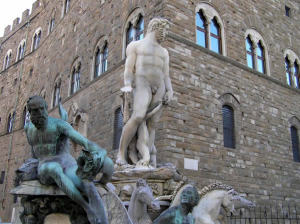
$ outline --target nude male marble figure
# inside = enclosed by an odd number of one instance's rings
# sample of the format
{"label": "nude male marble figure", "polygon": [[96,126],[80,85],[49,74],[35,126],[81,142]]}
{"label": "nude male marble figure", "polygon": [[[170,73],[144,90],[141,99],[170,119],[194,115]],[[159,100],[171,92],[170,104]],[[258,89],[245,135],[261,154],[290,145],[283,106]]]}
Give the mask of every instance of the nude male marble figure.
{"label": "nude male marble figure", "polygon": [[[158,122],[162,112],[161,105],[164,101],[169,102],[173,96],[173,91],[169,74],[169,58],[168,51],[159,44],[165,40],[169,24],[167,20],[160,18],[154,18],[149,22],[147,33],[144,39],[131,42],[126,49],[126,59],[124,75],[124,82],[125,86],[121,89],[126,92],[134,90],[133,103],[133,111],[131,117],[123,128],[120,143],[119,151],[116,163],[120,165],[128,164],[128,147],[132,139],[138,132],[137,149],[141,159],[130,157],[131,161],[135,160],[136,164],[142,166],[147,166],[151,165],[156,168],[156,149],[154,144],[155,138],[155,123]],[[153,107],[159,109],[149,118],[146,116]]]}

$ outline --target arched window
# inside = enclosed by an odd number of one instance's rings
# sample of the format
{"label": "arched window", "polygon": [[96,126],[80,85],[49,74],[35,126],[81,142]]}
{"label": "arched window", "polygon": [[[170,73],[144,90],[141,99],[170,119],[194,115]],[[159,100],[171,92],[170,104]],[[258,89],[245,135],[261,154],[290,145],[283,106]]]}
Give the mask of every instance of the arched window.
{"label": "arched window", "polygon": [[252,68],[253,70],[254,68],[254,50],[253,43],[249,36],[246,39],[246,43],[247,59],[247,63],[248,67]]}
{"label": "arched window", "polygon": [[222,109],[223,121],[223,133],[224,143],[224,147],[233,148],[235,148],[234,122],[234,113],[233,108],[227,105],[223,105]]}
{"label": "arched window", "polygon": [[12,52],[13,51],[9,50],[6,55],[4,61],[4,63],[3,70],[7,69],[10,65]]}
{"label": "arched window", "polygon": [[285,63],[286,77],[286,81],[289,86],[291,86],[292,80],[291,69],[291,65],[289,60],[287,56],[285,59]]}
{"label": "arched window", "polygon": [[114,128],[113,145],[113,149],[118,149],[119,147],[120,140],[122,132],[123,124],[123,116],[122,111],[120,106],[119,108],[117,108],[114,114]]}
{"label": "arched window", "polygon": [[127,47],[129,43],[134,40],[134,29],[132,24],[131,22],[126,32],[126,45]]}
{"label": "arched window", "polygon": [[41,38],[41,31],[39,28],[38,32],[37,30],[33,37],[33,40],[32,51],[37,49],[39,46]]}
{"label": "arched window", "polygon": [[26,44],[25,40],[23,40],[19,45],[17,53],[17,60],[15,61],[18,61],[22,59],[24,57]]}
{"label": "arched window", "polygon": [[217,22],[216,18],[214,18],[211,20],[210,29],[210,34],[211,50],[217,53],[221,53],[221,42],[220,27],[218,23]]}
{"label": "arched window", "polygon": [[196,43],[201,46],[207,48],[207,27],[206,20],[203,14],[202,10],[200,10],[196,15]]}
{"label": "arched window", "polygon": [[245,35],[245,43],[246,51],[247,63],[248,67],[253,69],[261,73],[265,74],[270,75],[270,72],[268,59],[267,46],[263,38],[256,30],[252,29],[247,29]]}
{"label": "arched window", "polygon": [[290,130],[291,132],[292,149],[293,151],[293,158],[295,162],[300,162],[299,146],[299,142],[298,131],[296,127],[295,126],[291,126]]}
{"label": "arched window", "polygon": [[52,106],[54,107],[58,105],[60,96],[60,83],[56,83],[54,89],[53,95],[53,99],[52,103],[53,102]]}
{"label": "arched window", "polygon": [[135,40],[140,40],[144,38],[144,20],[143,16],[140,16],[138,22],[136,26],[136,31]]}
{"label": "arched window", "polygon": [[80,88],[80,66],[81,68],[80,64],[77,68],[74,67],[72,71],[71,80],[71,94],[73,94],[79,90]]}
{"label": "arched window", "polygon": [[262,73],[265,73],[265,62],[264,49],[261,43],[261,41],[259,41],[257,47],[257,70]]}
{"label": "arched window", "polygon": [[297,62],[295,60],[294,65],[294,83],[296,88],[300,88],[299,83],[299,74],[300,76],[299,70],[299,66]]}
{"label": "arched window", "polygon": [[7,125],[7,133],[11,133],[13,129],[13,124],[15,116],[15,111],[13,114],[9,114]]}
{"label": "arched window", "polygon": [[144,38],[144,14],[141,8],[136,8],[135,10],[131,12],[126,21],[124,24],[123,31],[123,41],[122,58],[124,59],[126,55],[126,49],[129,43],[133,41],[140,40]]}
{"label": "arched window", "polygon": [[223,22],[216,9],[209,4],[205,3],[199,3],[196,7],[195,14],[196,20],[196,43],[201,46],[210,49],[210,50],[219,54],[226,55],[224,28]]}
{"label": "arched window", "polygon": [[95,78],[99,76],[103,73],[107,71],[108,65],[108,45],[106,41],[105,41],[104,45],[101,50],[99,46],[97,46],[97,49],[95,55],[95,62],[94,67],[95,65],[94,72],[94,78]]}

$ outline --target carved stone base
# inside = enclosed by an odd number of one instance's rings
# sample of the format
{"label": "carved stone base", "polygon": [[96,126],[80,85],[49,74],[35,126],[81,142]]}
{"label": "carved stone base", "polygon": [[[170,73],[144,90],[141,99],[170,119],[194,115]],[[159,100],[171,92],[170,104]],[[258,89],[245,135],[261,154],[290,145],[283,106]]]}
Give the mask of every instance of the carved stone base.
{"label": "carved stone base", "polygon": [[[21,196],[21,203],[24,209],[20,217],[23,224],[44,224],[45,218],[49,215],[57,213],[63,214],[69,216],[70,222],[73,224],[90,224],[82,207],[77,204],[64,194],[58,187],[41,185],[38,181],[25,181],[19,186],[12,190],[10,193]],[[104,203],[107,216],[110,224],[132,224],[125,208],[119,198],[115,194],[115,193],[98,185],[96,185]]]}

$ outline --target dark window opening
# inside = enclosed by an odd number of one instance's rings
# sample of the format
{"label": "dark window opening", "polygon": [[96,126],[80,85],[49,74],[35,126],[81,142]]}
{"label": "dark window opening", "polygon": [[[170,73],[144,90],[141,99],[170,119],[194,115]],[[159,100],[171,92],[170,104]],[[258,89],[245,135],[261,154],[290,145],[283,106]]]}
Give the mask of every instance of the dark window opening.
{"label": "dark window opening", "polygon": [[33,73],[33,68],[31,68],[29,72],[29,76],[31,77]]}
{"label": "dark window opening", "polygon": [[4,183],[5,175],[5,171],[1,171],[0,184],[3,184]]}
{"label": "dark window opening", "polygon": [[299,141],[298,132],[296,127],[292,126],[291,129],[291,136],[292,146],[293,154],[293,158],[295,162],[300,162],[299,149]]}
{"label": "dark window opening", "polygon": [[95,55],[95,67],[94,78],[98,77],[100,75],[100,71],[101,53],[99,48],[98,47]]}
{"label": "dark window opening", "polygon": [[140,40],[144,38],[144,20],[143,16],[140,16],[140,17],[137,24],[136,29],[136,33],[135,40]]}
{"label": "dark window opening", "polygon": [[113,145],[113,149],[119,149],[119,145],[122,132],[123,124],[123,115],[121,109],[121,107],[117,108],[114,115],[114,128]]}
{"label": "dark window opening", "polygon": [[285,60],[286,76],[286,81],[289,86],[291,86],[292,82],[291,67],[289,59],[286,57]]}
{"label": "dark window opening", "polygon": [[288,17],[292,16],[291,15],[291,8],[287,6],[285,6],[285,15]]}
{"label": "dark window opening", "polygon": [[134,40],[134,29],[132,24],[130,23],[126,33],[126,45],[127,47],[129,43]]}
{"label": "dark window opening", "polygon": [[233,148],[235,148],[235,144],[234,129],[234,113],[233,108],[227,105],[225,105],[222,107],[223,123],[223,131],[224,143],[224,147]]}

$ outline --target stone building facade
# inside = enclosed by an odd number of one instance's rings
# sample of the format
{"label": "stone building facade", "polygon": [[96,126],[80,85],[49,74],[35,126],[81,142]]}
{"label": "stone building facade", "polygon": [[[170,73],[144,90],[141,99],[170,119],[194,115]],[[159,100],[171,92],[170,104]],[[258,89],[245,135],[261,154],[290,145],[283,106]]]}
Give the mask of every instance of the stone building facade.
{"label": "stone building facade", "polygon": [[[221,181],[244,193],[258,204],[300,203],[300,163],[296,161],[299,137],[291,139],[291,126],[297,131],[300,127],[300,92],[298,88],[297,66],[300,65],[300,21],[300,3],[295,0],[280,1],[276,0],[257,1],[237,0],[162,0],[96,0],[92,1],[76,0],[41,0],[34,3],[31,10],[24,11],[21,19],[14,20],[12,27],[8,26],[0,40],[0,143],[1,147],[0,168],[0,198],[1,202],[0,217],[9,222],[15,204],[14,198],[8,193],[14,186],[15,171],[30,155],[31,151],[27,143],[23,128],[26,115],[26,102],[29,96],[36,94],[42,95],[48,103],[50,115],[58,117],[55,95],[60,95],[74,127],[89,138],[108,150],[112,157],[116,154],[116,121],[120,116],[122,104],[122,95],[120,89],[123,85],[123,74],[125,58],[126,34],[129,29],[135,34],[146,29],[151,18],[158,16],[167,18],[171,24],[167,40],[162,45],[168,49],[170,57],[170,74],[174,91],[174,100],[164,111],[158,129],[156,140],[159,162],[172,162],[185,175],[198,184],[199,188],[212,182]],[[224,106],[231,108],[233,117],[233,147],[224,147]],[[97,52],[102,60],[100,64],[107,63],[96,76]],[[144,28],[138,30],[140,18],[144,19]],[[247,53],[246,41],[253,47]],[[78,153],[80,148],[74,144],[74,154]],[[218,35],[214,35],[216,27]]]}

